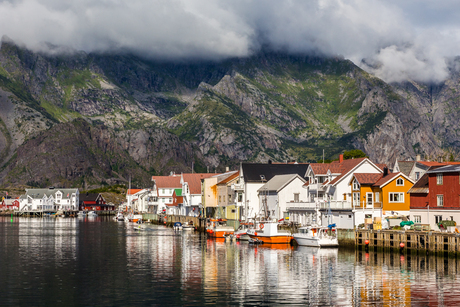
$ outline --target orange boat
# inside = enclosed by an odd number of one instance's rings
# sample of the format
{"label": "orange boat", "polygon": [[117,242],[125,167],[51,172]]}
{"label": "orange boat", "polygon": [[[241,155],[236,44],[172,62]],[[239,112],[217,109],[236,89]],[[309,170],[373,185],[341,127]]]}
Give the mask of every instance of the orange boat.
{"label": "orange boat", "polygon": [[259,224],[259,229],[254,229],[248,230],[248,234],[251,239],[255,240],[259,240],[266,244],[290,244],[293,239],[292,235],[288,232],[283,232],[278,230],[278,222],[266,222]]}
{"label": "orange boat", "polygon": [[211,219],[206,231],[209,237],[218,238],[223,238],[228,235],[234,234],[234,228],[226,225],[226,220],[220,219],[219,220],[215,219]]}

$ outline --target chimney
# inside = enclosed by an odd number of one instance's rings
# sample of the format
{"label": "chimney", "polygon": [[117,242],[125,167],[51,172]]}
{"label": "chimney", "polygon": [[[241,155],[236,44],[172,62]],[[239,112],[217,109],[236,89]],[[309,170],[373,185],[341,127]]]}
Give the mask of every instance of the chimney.
{"label": "chimney", "polygon": [[343,154],[340,154],[339,157],[339,163],[342,163],[343,161]]}
{"label": "chimney", "polygon": [[386,167],[384,167],[383,172],[383,177],[384,177],[388,175],[388,168]]}
{"label": "chimney", "polygon": [[226,170],[226,172],[229,172],[229,167],[227,165]]}
{"label": "chimney", "polygon": [[421,161],[421,155],[419,154],[416,155],[416,159],[417,163],[419,161]]}

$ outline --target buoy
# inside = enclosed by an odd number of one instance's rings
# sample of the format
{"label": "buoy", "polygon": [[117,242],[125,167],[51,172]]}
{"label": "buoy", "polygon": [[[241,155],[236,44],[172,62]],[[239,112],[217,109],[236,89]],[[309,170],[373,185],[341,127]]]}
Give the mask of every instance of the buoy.
{"label": "buoy", "polygon": [[366,244],[364,245],[369,245],[369,240],[366,239],[364,243]]}
{"label": "buoy", "polygon": [[406,245],[402,242],[399,244],[400,248],[404,248],[405,246]]}
{"label": "buoy", "polygon": [[257,236],[257,232],[255,232],[254,235]]}

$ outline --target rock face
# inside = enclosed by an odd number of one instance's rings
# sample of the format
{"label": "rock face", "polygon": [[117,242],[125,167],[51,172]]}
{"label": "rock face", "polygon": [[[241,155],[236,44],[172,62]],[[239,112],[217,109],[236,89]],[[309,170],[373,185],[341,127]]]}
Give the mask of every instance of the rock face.
{"label": "rock face", "polygon": [[333,158],[346,149],[358,148],[364,150],[375,162],[392,164],[397,159],[413,159],[418,153],[429,159],[459,158],[460,141],[457,120],[460,116],[458,106],[460,77],[458,59],[452,61],[450,78],[441,84],[429,85],[409,81],[398,84],[387,84],[363,71],[349,61],[337,58],[323,58],[270,53],[262,53],[246,59],[232,59],[217,63],[164,63],[148,61],[129,55],[88,54],[77,52],[52,56],[33,52],[17,46],[9,40],[4,39],[0,48],[0,180],[3,185],[13,184],[77,186],[95,186],[127,181],[129,177],[140,184],[149,185],[149,175],[191,171],[192,164],[196,171],[222,171],[227,166],[236,166],[241,160],[257,162],[295,160],[305,162],[320,159],[324,148],[327,157]]}

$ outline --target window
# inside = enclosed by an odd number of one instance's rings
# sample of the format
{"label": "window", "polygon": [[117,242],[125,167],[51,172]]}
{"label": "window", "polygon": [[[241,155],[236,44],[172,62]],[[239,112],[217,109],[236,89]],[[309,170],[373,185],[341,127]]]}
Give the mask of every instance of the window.
{"label": "window", "polygon": [[419,215],[414,215],[414,223],[421,223],[421,216]]}
{"label": "window", "polygon": [[443,207],[443,195],[437,195],[437,206],[439,207]]}
{"label": "window", "polygon": [[294,193],[294,202],[299,202],[299,193]]}
{"label": "window", "polygon": [[442,185],[443,183],[443,175],[442,173],[438,173],[437,176],[437,185]]}
{"label": "window", "polygon": [[165,189],[162,189],[162,194],[165,194]]}
{"label": "window", "polygon": [[399,186],[404,186],[404,180],[402,178],[398,178],[396,182],[396,185]]}
{"label": "window", "polygon": [[415,178],[416,180],[420,179],[420,172],[415,172]]}
{"label": "window", "polygon": [[380,201],[380,197],[379,192],[375,192],[375,202],[379,203]]}
{"label": "window", "polygon": [[236,209],[231,209],[231,213],[234,214],[236,213]]}
{"label": "window", "polygon": [[232,200],[232,196],[230,193],[228,196],[228,201],[231,202]]}
{"label": "window", "polygon": [[225,194],[223,197],[223,202],[225,202]]}
{"label": "window", "polygon": [[219,196],[219,202],[221,202],[221,196]]}
{"label": "window", "polygon": [[359,206],[360,204],[360,194],[359,192],[357,193],[353,193],[353,203],[356,205],[354,206]]}
{"label": "window", "polygon": [[164,204],[166,200],[164,199],[166,198],[162,198],[162,201]]}
{"label": "window", "polygon": [[435,215],[435,223],[437,224],[441,222],[442,220],[442,215]]}
{"label": "window", "polygon": [[356,180],[354,180],[353,183],[353,190],[355,191],[359,190],[359,186]]}
{"label": "window", "polygon": [[404,202],[404,193],[389,193],[389,202],[396,202],[400,203]]}
{"label": "window", "polygon": [[242,202],[243,200],[243,194],[242,193],[238,193],[238,202]]}
{"label": "window", "polygon": [[325,179],[324,181],[325,178],[322,176],[318,176],[318,183],[324,183]]}
{"label": "window", "polygon": [[370,205],[374,204],[373,203],[373,193],[366,193],[367,204]]}
{"label": "window", "polygon": [[343,200],[346,201],[346,193],[344,193],[343,196]]}
{"label": "window", "polygon": [[172,198],[169,198],[169,203],[172,203]]}

